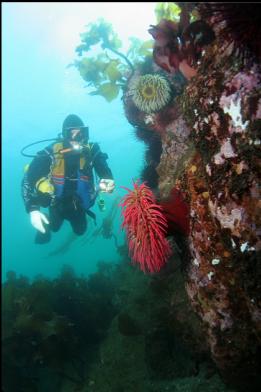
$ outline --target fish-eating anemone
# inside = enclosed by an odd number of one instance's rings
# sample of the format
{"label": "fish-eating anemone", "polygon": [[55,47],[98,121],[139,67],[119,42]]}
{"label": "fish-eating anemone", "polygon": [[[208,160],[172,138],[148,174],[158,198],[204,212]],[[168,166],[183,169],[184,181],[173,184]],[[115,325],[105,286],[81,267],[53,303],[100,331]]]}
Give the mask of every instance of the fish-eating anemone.
{"label": "fish-eating anemone", "polygon": [[159,111],[169,103],[172,97],[170,84],[167,79],[163,76],[158,74],[147,74],[134,78],[131,82],[129,86],[129,92],[136,107],[143,112],[150,114]]}

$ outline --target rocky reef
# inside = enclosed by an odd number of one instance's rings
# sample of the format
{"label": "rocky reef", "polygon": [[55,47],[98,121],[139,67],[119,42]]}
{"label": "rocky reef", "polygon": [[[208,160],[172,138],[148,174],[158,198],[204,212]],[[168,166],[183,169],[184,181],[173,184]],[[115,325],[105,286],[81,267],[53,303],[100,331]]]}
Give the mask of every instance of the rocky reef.
{"label": "rocky reef", "polygon": [[2,288],[3,303],[2,316],[2,372],[3,376],[2,389],[5,392],[19,391],[24,392],[77,392],[133,392],[134,388],[139,392],[177,391],[206,392],[235,392],[224,385],[210,356],[199,320],[194,313],[185,290],[184,277],[180,268],[179,249],[175,248],[173,260],[155,276],[145,275],[134,267],[122,248],[122,259],[119,264],[104,262],[99,263],[97,272],[88,277],[77,276],[70,266],[65,266],[57,278],[49,279],[39,276],[31,282],[24,276],[18,276],[10,271]]}
{"label": "rocky reef", "polygon": [[187,291],[196,311],[201,317],[207,331],[208,339],[213,357],[225,377],[233,383],[246,385],[257,376],[259,363],[260,321],[260,267],[258,261],[260,257],[260,212],[258,188],[260,153],[260,115],[258,105],[260,101],[260,65],[254,62],[246,67],[239,67],[236,61],[224,48],[223,44],[217,40],[216,44],[207,50],[203,61],[197,72],[197,76],[189,85],[182,99],[184,117],[191,128],[190,136],[194,143],[196,150],[184,172],[183,178],[179,184],[180,188],[186,188],[190,199],[191,215],[191,229],[189,237],[189,244],[191,252],[191,262],[187,269]]}
{"label": "rocky reef", "polygon": [[85,384],[90,364],[93,359],[101,341],[104,337],[111,321],[117,312],[117,306],[113,304],[114,288],[109,275],[110,267],[105,268],[105,263],[100,263],[97,273],[87,278],[76,276],[71,266],[64,266],[60,275],[54,279],[48,279],[42,276],[38,276],[31,282],[24,276],[16,276],[15,272],[10,271],[7,275],[7,279],[2,288],[2,390],[6,392],[13,392],[62,391],[65,383],[69,383],[72,391],[80,390]]}
{"label": "rocky reef", "polygon": [[124,258],[113,274],[116,293],[115,299],[119,311],[112,321],[105,338],[100,345],[97,361],[91,365],[88,375],[88,392],[119,391],[131,392],[135,390],[141,392],[175,391],[180,392],[188,391],[195,392],[235,392],[224,385],[210,356],[207,344],[204,340],[204,332],[201,327],[201,323],[194,313],[185,290],[184,279],[180,266],[179,252],[176,247],[172,260],[160,273],[153,276],[145,275],[131,264],[130,259]]}
{"label": "rocky reef", "polygon": [[[253,29],[260,37],[260,24],[255,17],[248,35],[249,15],[245,15],[245,7],[237,6],[235,16],[230,5],[211,3],[198,4],[197,9],[199,21],[204,16],[204,23],[191,24],[183,30],[174,23],[163,22],[154,28],[154,62],[148,70],[151,76],[161,74],[168,82],[165,100],[162,89],[160,94],[161,104],[154,111],[136,103],[128,89],[124,100],[126,117],[137,128],[142,127],[161,138],[162,152],[156,169],[158,176],[154,191],[160,204],[170,199],[173,190],[181,191],[190,210],[189,232],[184,240],[190,256],[183,260],[186,291],[194,310],[200,319],[212,357],[226,382],[241,391],[249,390],[257,391],[260,385],[260,327],[261,323],[260,300],[260,184],[261,76],[259,46],[252,42],[254,38]],[[250,13],[260,13],[260,6],[256,3]],[[205,31],[210,40],[200,41],[199,37],[204,37]],[[177,230],[167,233],[175,239]],[[143,100],[150,99],[144,92]],[[174,89],[178,81],[179,89]],[[148,137],[146,133],[145,144]]]}

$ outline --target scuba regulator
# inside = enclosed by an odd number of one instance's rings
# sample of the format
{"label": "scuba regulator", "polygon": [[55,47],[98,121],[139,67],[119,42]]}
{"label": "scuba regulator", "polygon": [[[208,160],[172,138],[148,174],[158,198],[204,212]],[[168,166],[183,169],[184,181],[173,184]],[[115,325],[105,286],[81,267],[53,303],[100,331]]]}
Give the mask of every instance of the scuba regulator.
{"label": "scuba regulator", "polygon": [[85,126],[79,126],[77,127],[69,127],[64,130],[63,134],[59,134],[58,137],[50,139],[45,139],[35,142],[29,144],[22,148],[20,152],[25,157],[35,158],[38,155],[34,155],[23,153],[30,147],[42,143],[51,141],[62,142],[66,140],[70,142],[71,146],[67,148],[62,149],[57,153],[65,153],[74,151],[77,152],[82,152],[88,144],[89,136],[89,127]]}

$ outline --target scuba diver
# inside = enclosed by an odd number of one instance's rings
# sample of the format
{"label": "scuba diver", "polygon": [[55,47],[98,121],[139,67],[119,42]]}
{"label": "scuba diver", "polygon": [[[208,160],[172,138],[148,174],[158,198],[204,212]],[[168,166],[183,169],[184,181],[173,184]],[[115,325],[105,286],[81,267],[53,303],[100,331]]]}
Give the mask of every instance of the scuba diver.
{"label": "scuba diver", "polygon": [[[90,209],[94,204],[99,192],[112,193],[115,186],[112,173],[106,161],[109,157],[101,151],[98,144],[89,142],[88,128],[76,114],[70,114],[65,118],[62,128],[62,139],[51,139],[56,141],[44,149],[38,152],[30,164],[22,179],[22,195],[26,210],[29,214],[32,226],[37,230],[35,242],[41,244],[49,242],[51,238],[51,231],[58,232],[64,220],[69,220],[73,231],[77,235],[83,235],[87,228],[86,213],[95,220],[95,215]],[[49,207],[49,217],[40,211],[41,207]],[[94,179],[97,175],[100,179],[98,189],[96,188]]]}

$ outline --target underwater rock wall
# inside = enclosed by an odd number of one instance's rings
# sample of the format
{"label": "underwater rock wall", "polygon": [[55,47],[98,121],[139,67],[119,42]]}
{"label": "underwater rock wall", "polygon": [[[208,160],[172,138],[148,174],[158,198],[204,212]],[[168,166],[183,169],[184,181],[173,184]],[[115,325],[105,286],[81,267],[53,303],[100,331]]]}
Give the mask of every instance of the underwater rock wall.
{"label": "underwater rock wall", "polygon": [[[172,94],[172,99],[161,100],[161,104],[156,113],[144,111],[144,107],[136,108],[129,101],[131,93],[125,101],[125,112],[129,120],[133,125],[145,127],[153,133],[160,135],[162,144],[162,153],[156,170],[158,174],[158,203],[167,199],[173,189],[181,190],[190,208],[190,233],[188,237],[188,245],[191,257],[186,266],[186,290],[196,313],[200,316],[213,359],[227,381],[241,390],[246,390],[251,382],[251,390],[257,390],[260,354],[260,279],[261,273],[260,262],[260,210],[259,189],[260,167],[261,85],[260,62],[249,55],[243,58],[237,57],[231,41],[224,41],[224,35],[219,36],[219,29],[215,29],[216,38],[212,44],[203,49],[201,61],[196,65],[196,75],[185,85],[184,81],[178,95]],[[174,76],[164,72],[163,74],[173,90]],[[146,101],[151,90],[142,90]],[[154,65],[149,71],[159,73],[159,69]],[[167,97],[171,95],[168,88]],[[161,98],[165,94],[161,90]]]}
{"label": "underwater rock wall", "polygon": [[[179,99],[182,115],[191,129],[189,138],[178,144],[167,135],[163,140],[163,153],[158,168],[159,176],[159,186],[162,197],[174,186],[185,191],[190,202],[190,225],[189,246],[192,258],[187,268],[187,276],[186,289],[196,313],[200,316],[207,333],[207,337],[213,358],[227,380],[237,384],[254,381],[258,371],[258,348],[260,340],[260,267],[258,263],[258,254],[260,259],[260,205],[258,189],[259,178],[261,113],[260,84],[260,65],[253,63],[242,68],[228,51],[224,51],[224,43],[217,41],[208,48],[197,71],[197,76],[192,79]],[[173,132],[178,137],[180,131],[178,126]],[[192,140],[194,149],[187,147]],[[190,161],[186,155],[186,151],[190,151]],[[184,135],[188,134],[186,125]],[[177,170],[179,164],[182,169]]]}

